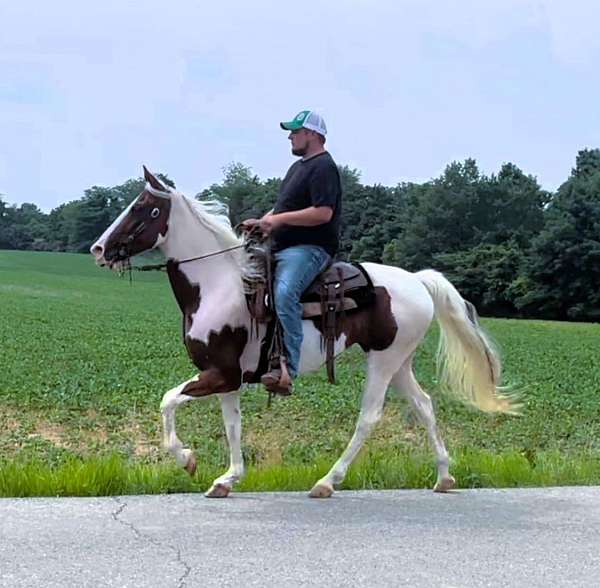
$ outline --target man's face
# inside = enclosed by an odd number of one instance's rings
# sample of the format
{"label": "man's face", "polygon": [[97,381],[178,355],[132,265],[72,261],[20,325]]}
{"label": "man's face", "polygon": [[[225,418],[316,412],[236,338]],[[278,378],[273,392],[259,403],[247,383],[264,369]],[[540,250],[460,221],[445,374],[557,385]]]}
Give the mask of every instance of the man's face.
{"label": "man's face", "polygon": [[310,132],[306,129],[302,128],[300,129],[291,131],[288,137],[291,141],[292,153],[297,156],[304,156],[308,150],[311,137],[310,136]]}

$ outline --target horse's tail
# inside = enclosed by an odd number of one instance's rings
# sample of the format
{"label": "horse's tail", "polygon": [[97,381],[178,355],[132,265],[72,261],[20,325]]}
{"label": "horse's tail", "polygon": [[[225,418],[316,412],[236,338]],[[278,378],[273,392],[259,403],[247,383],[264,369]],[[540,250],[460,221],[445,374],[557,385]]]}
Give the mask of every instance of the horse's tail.
{"label": "horse's tail", "polygon": [[479,324],[475,307],[469,302],[464,300],[452,284],[440,273],[433,270],[425,270],[414,274],[423,283],[433,300],[436,317],[440,325],[440,337],[437,358],[438,377],[443,390],[452,394],[486,412],[496,412],[517,413],[519,408],[514,395],[504,394],[499,386],[501,378],[501,362],[499,354]]}

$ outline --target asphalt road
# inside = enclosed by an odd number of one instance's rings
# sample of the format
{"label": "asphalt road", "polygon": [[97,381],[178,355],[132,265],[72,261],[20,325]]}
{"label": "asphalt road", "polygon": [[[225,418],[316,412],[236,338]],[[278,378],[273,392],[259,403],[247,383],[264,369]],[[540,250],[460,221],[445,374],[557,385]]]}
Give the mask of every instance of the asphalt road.
{"label": "asphalt road", "polygon": [[600,487],[574,488],[459,491],[450,495],[438,495],[428,491],[338,492],[330,500],[311,500],[301,493],[235,494],[224,500],[209,500],[200,495],[145,496],[87,499],[0,499],[0,587],[110,587],[347,586],[475,587],[480,586],[600,586]]}

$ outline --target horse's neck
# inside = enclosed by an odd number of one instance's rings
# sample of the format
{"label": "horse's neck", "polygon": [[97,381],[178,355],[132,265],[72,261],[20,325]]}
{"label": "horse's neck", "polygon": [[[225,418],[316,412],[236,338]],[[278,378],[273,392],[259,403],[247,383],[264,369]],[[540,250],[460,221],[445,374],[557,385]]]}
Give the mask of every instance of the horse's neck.
{"label": "horse's neck", "polygon": [[179,261],[193,257],[205,255],[218,249],[218,243],[215,235],[197,220],[181,196],[172,197],[171,208],[168,223],[168,231],[167,238],[159,246],[166,257],[175,261]]}
{"label": "horse's neck", "polygon": [[[203,301],[218,300],[224,305],[230,302],[237,304],[243,297],[243,290],[240,267],[236,260],[239,250],[211,257],[181,263],[178,268],[185,278],[182,282],[189,284],[182,287],[186,290],[185,297],[189,296],[189,288],[199,287],[200,296]],[[200,222],[182,201],[174,200],[169,218],[168,238],[158,246],[167,258],[177,262],[217,252],[227,248],[220,244],[215,234]],[[171,281],[178,301],[181,296],[179,281]]]}

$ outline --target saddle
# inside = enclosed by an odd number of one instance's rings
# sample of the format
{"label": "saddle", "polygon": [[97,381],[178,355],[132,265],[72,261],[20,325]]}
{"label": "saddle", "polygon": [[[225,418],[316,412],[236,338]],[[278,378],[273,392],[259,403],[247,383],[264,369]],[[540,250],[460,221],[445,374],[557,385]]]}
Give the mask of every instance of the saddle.
{"label": "saddle", "polygon": [[321,317],[321,333],[326,352],[326,364],[329,383],[335,383],[335,365],[334,346],[337,335],[343,328],[343,322],[347,313],[369,307],[374,303],[375,295],[373,284],[369,276],[362,266],[357,263],[335,262],[327,267],[313,282],[302,295],[300,301],[303,307],[303,318]]}
{"label": "saddle", "polygon": [[[375,293],[373,284],[365,269],[358,263],[334,262],[324,269],[308,287],[301,297],[304,319],[312,319],[321,333],[321,342],[326,352],[326,362],[328,378],[331,383],[335,383],[335,367],[334,346],[337,336],[343,329],[345,315],[371,306],[375,300]],[[247,248],[251,261],[254,256],[251,272],[244,277],[247,305],[253,320],[256,324],[275,322],[275,328],[267,328],[267,334],[272,340],[269,344],[271,364],[277,362],[284,354],[282,341],[281,328],[277,319],[273,303],[273,261],[269,247],[257,248],[255,243],[253,249]]]}

